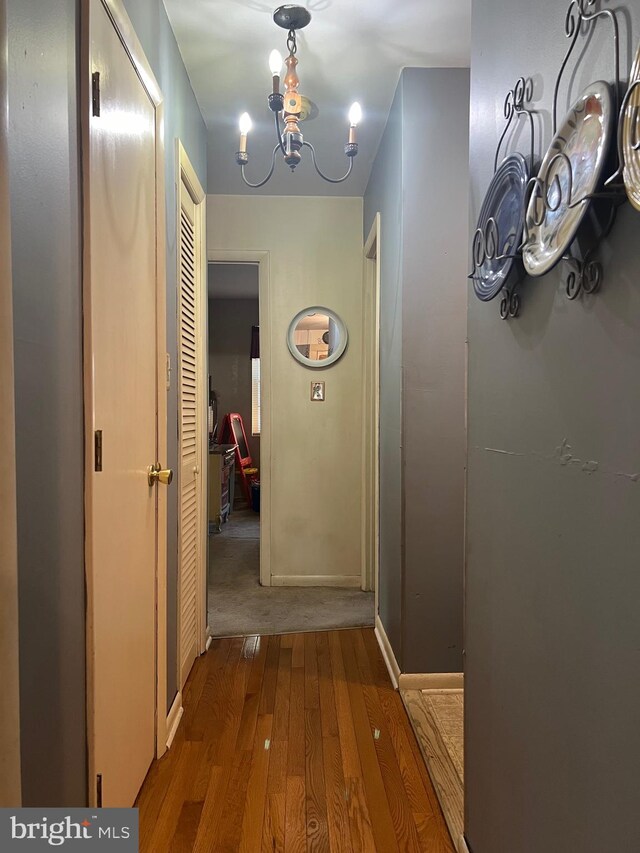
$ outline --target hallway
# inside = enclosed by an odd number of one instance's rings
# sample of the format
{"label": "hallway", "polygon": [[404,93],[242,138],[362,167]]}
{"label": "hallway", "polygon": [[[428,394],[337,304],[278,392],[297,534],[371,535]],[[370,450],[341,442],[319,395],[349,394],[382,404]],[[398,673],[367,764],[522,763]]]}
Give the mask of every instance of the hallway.
{"label": "hallway", "polygon": [[451,842],[432,786],[399,695],[392,688],[372,629],[215,640],[209,652],[197,661],[186,688],[183,719],[172,747],[162,759],[154,762],[138,798],[141,851],[295,851],[427,851],[431,853],[453,853]]}
{"label": "hallway", "polygon": [[283,633],[332,630],[346,628],[374,626],[374,594],[353,588],[325,587],[262,587],[259,582],[260,541],[259,516],[247,508],[237,508],[232,514],[220,533],[209,536],[208,611],[210,629],[214,637],[244,636],[251,634],[269,635]]}

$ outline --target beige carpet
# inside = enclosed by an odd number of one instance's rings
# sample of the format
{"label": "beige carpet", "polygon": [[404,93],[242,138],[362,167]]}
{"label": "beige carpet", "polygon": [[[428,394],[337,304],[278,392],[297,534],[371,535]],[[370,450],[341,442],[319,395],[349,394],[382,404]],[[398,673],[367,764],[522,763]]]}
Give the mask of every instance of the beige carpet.
{"label": "beige carpet", "polygon": [[259,516],[251,510],[234,510],[228,523],[222,526],[222,533],[209,536],[209,625],[213,636],[242,636],[252,634],[262,635],[370,626],[374,625],[374,595],[354,589],[315,587],[296,588],[284,587],[262,587],[259,583]]}

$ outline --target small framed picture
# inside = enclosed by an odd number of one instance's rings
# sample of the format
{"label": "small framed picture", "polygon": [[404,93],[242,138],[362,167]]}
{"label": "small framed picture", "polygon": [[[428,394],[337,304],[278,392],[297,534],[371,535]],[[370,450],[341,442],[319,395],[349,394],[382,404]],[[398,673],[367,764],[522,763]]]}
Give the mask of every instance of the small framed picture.
{"label": "small framed picture", "polygon": [[325,381],[311,381],[311,401],[325,401]]}

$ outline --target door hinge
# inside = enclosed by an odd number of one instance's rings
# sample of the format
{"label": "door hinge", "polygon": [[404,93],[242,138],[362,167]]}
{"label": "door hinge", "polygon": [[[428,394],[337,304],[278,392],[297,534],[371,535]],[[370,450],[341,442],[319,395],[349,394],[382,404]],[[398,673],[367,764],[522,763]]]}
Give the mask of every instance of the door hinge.
{"label": "door hinge", "polygon": [[96,430],[94,434],[94,470],[98,472],[102,471],[102,430]]}
{"label": "door hinge", "polygon": [[166,353],[166,387],[168,391],[171,387],[171,371],[172,373],[171,364],[171,357],[169,353]]}
{"label": "door hinge", "polygon": [[93,72],[92,77],[92,113],[94,117],[99,117],[101,108],[100,77],[100,72]]}
{"label": "door hinge", "polygon": [[102,774],[97,774],[96,779],[96,805],[98,808],[102,808]]}

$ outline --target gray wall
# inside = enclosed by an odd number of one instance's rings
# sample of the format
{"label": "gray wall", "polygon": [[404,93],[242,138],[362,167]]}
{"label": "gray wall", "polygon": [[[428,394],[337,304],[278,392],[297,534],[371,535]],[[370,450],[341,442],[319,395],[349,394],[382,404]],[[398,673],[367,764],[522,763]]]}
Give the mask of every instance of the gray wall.
{"label": "gray wall", "polygon": [[[177,374],[177,335],[176,172],[176,139],[180,139],[205,191],[207,186],[206,143],[206,128],[194,95],[171,27],[162,0],[124,0],[124,4],[163,93],[164,99],[167,256],[167,349],[171,358],[173,382],[168,395],[168,466],[176,470],[178,466],[177,443],[178,392],[176,380]],[[169,711],[177,691],[177,672],[178,506],[178,488],[169,489],[167,544],[167,697]]]}
{"label": "gray wall", "polygon": [[251,326],[259,324],[259,299],[209,299],[209,372],[212,377],[213,387],[218,396],[219,412],[219,431],[222,431],[224,414],[237,411],[242,416],[252,459],[255,467],[260,466],[260,437],[251,435],[251,362],[250,358]]}
{"label": "gray wall", "polygon": [[85,725],[85,671],[83,513],[83,415],[79,173],[76,87],[77,13],[75,0],[9,0],[9,162],[11,193],[15,349],[21,710],[23,805],[82,805],[86,800]]}
{"label": "gray wall", "polygon": [[381,479],[380,616],[403,672],[459,671],[462,667],[462,607],[465,435],[464,400],[465,378],[465,288],[458,283],[465,277],[465,259],[459,248],[467,242],[469,72],[465,69],[404,69],[364,201],[365,238],[377,211],[381,212],[381,357],[380,474]]}
{"label": "gray wall", "polygon": [[[21,701],[23,795],[24,805],[80,805],[86,801],[85,706],[82,323],[81,306],[81,243],[77,85],[79,38],[79,5],[73,0],[8,0],[9,49],[10,169],[15,338]],[[167,266],[169,348],[175,362],[176,292],[174,144],[179,134],[206,188],[206,132],[192,93],[161,0],[125,1],[165,96],[168,259]],[[169,565],[169,703],[176,689],[176,556]],[[177,555],[175,494],[169,521],[169,554]],[[170,464],[176,464],[176,429],[170,429]],[[170,423],[176,423],[175,387],[171,392]]]}
{"label": "gray wall", "polygon": [[[562,271],[523,284],[521,317],[508,323],[498,320],[496,304],[482,304],[469,294],[469,461],[467,513],[465,741],[466,829],[472,853],[635,852],[640,834],[637,773],[640,760],[640,621],[638,617],[640,529],[640,441],[640,291],[638,285],[639,215],[626,205],[604,249],[605,278],[601,294],[569,304],[563,293]],[[536,75],[536,109],[541,112],[545,145],[550,141],[549,114],[555,75],[566,49],[564,18],[568,2],[475,0],[473,22],[471,141],[473,224],[490,178],[505,94],[520,75]],[[571,85],[572,98],[592,79],[611,79],[610,47],[596,36]],[[640,37],[640,5],[627,1],[621,41],[624,70]],[[589,474],[580,460],[597,462],[597,469]],[[563,86],[561,115],[568,99]]]}
{"label": "gray wall", "polygon": [[[466,324],[465,253],[459,248],[467,244],[468,231],[469,73],[468,69],[406,69],[403,74],[403,160],[405,164],[403,234],[403,312],[402,316],[404,503],[404,571],[403,668],[409,672],[462,671],[464,488],[466,452],[465,418]],[[417,144],[426,156],[415,156]]]}

